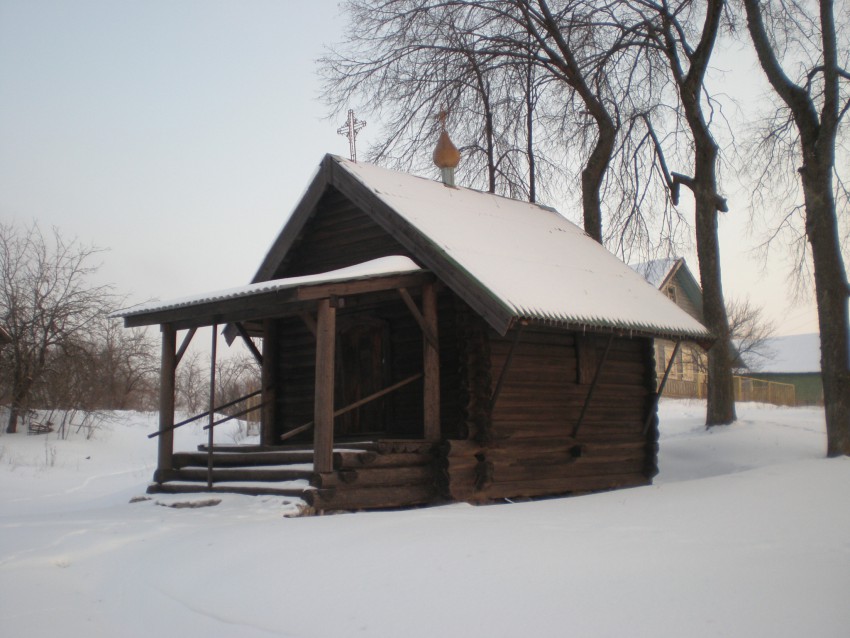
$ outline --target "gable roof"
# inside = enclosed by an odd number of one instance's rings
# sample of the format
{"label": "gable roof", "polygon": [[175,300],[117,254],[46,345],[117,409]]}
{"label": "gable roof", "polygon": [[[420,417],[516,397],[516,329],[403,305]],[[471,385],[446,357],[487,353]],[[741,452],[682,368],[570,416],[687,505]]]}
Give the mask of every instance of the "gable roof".
{"label": "gable roof", "polygon": [[666,282],[670,279],[678,268],[680,263],[684,259],[678,258],[666,258],[652,260],[636,264],[630,264],[630,267],[643,277],[648,283],[658,289],[661,289]]}
{"label": "gable roof", "polygon": [[332,186],[354,203],[406,249],[421,266],[433,272],[502,335],[515,323],[523,320],[578,329],[611,329],[654,336],[687,337],[699,340],[711,339],[706,329],[588,235],[550,208],[464,188],[447,187],[436,181],[326,155],[309,187],[267,254],[252,282],[271,280],[313,213],[321,196]]}
{"label": "gable roof", "polygon": [[630,267],[643,277],[649,283],[662,292],[670,283],[675,283],[702,317],[703,308],[702,303],[702,293],[700,285],[687,265],[686,260],[682,257],[676,257],[651,260],[646,262],[630,265]]}

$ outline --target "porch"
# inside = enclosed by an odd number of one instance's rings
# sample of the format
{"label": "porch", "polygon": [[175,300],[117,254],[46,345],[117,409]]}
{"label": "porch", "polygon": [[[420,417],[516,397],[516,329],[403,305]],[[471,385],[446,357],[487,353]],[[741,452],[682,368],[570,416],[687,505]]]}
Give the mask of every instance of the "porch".
{"label": "porch", "polygon": [[[437,287],[434,277],[405,258],[389,258],[343,271],[274,281],[199,299],[151,307],[125,316],[126,326],[160,324],[162,337],[159,429],[149,436],[158,440],[158,462],[149,492],[230,492],[300,497],[317,510],[397,507],[427,502],[436,498],[435,447],[441,436]],[[206,412],[175,424],[176,369],[192,340],[201,327],[211,327],[210,403]],[[261,368],[261,391],[225,405],[215,405],[217,334],[224,325],[231,339],[242,338]],[[259,397],[259,402],[237,411],[235,417],[260,412],[260,446],[229,446],[215,443],[215,427],[232,417],[215,420],[221,410]],[[196,451],[174,452],[174,431],[188,423],[205,419],[208,441]],[[418,354],[411,356],[409,344],[418,343]],[[396,333],[403,333],[404,349],[397,344]],[[381,341],[393,334],[393,348]],[[256,337],[263,339],[261,349],[252,341]],[[414,396],[419,407],[409,405]],[[178,348],[178,333],[184,331]]]}

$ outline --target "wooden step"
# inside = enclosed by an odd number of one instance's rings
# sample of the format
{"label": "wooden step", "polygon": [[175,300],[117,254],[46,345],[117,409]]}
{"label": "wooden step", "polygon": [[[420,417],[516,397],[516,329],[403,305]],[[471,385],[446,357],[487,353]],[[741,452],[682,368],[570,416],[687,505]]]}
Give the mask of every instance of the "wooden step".
{"label": "wooden step", "polygon": [[[300,464],[313,462],[313,452],[305,450],[293,451],[226,452],[220,452],[216,450],[213,454],[213,467],[222,467],[278,466],[293,463]],[[174,468],[195,467],[207,467],[208,461],[208,456],[206,452],[176,452],[173,456]]]}
{"label": "wooden step", "polygon": [[266,484],[246,485],[234,484],[230,485],[226,483],[214,484],[211,489],[204,483],[173,482],[175,483],[153,483],[148,486],[147,493],[152,494],[160,493],[171,494],[216,493],[230,493],[257,496],[269,495],[301,498],[306,501],[313,488],[308,486],[300,487],[271,487]]}
{"label": "wooden step", "polygon": [[[284,467],[277,467],[273,469],[235,468],[223,468],[214,467],[212,471],[213,483],[229,481],[262,482],[277,482],[297,480],[310,480],[314,474],[312,469],[296,469]],[[176,471],[169,477],[169,481],[188,481],[207,482],[207,468],[185,467]]]}

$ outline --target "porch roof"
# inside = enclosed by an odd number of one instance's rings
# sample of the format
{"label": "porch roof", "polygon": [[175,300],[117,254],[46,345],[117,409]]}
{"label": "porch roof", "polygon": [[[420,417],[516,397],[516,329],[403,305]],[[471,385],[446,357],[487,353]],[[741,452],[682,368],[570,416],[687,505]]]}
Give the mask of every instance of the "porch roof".
{"label": "porch roof", "polygon": [[111,316],[124,318],[127,327],[170,323],[177,329],[240,321],[247,321],[267,317],[298,313],[313,307],[317,299],[385,290],[418,285],[433,277],[406,256],[389,256],[325,273],[272,280],[165,301],[150,302],[116,312]]}

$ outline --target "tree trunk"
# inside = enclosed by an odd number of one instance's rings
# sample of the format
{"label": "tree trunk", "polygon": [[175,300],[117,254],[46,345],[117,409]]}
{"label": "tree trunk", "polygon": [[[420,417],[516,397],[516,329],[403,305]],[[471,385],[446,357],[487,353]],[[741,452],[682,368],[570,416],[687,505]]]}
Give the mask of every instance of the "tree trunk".
{"label": "tree trunk", "polygon": [[616,129],[612,120],[605,114],[601,116],[596,116],[598,127],[598,139],[593,151],[590,156],[581,176],[584,229],[596,242],[602,243],[602,218],[600,194],[603,180],[612,156],[616,133]]}
{"label": "tree trunk", "polygon": [[695,177],[693,181],[695,208],[696,242],[703,299],[703,313],[706,326],[716,339],[708,354],[708,379],[706,426],[730,424],[736,419],[732,359],[731,339],[722,286],[719,243],[717,232],[717,189],[715,168],[718,150],[711,136],[706,131],[698,132],[692,127],[695,133]]}
{"label": "tree trunk", "polygon": [[848,286],[846,273],[842,259],[836,219],[831,177],[832,171],[831,163],[819,163],[815,160],[809,161],[811,154],[803,152],[807,160],[800,172],[803,186],[806,210],[806,230],[812,253],[821,347],[821,365],[827,434],[827,457],[850,455],[850,362],[848,358]]}
{"label": "tree trunk", "polygon": [[703,299],[704,321],[717,340],[708,353],[708,381],[706,423],[708,427],[732,423],[736,419],[730,335],[722,288],[719,243],[717,234],[718,194],[716,170],[718,150],[702,111],[701,96],[705,71],[713,49],[724,4],[723,0],[709,1],[700,44],[690,58],[691,66],[687,74],[682,77],[676,57],[668,52],[677,80],[682,105],[693,136],[695,160],[692,188],[695,199],[696,242]]}
{"label": "tree trunk", "polygon": [[32,385],[32,377],[22,377],[18,374],[15,374],[13,385],[9,417],[7,422],[6,433],[13,434],[17,432],[17,428],[18,420]]}

